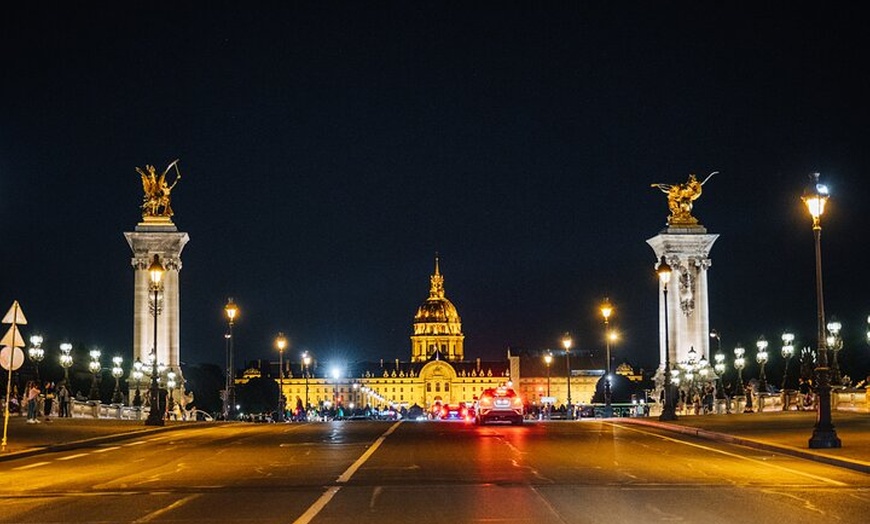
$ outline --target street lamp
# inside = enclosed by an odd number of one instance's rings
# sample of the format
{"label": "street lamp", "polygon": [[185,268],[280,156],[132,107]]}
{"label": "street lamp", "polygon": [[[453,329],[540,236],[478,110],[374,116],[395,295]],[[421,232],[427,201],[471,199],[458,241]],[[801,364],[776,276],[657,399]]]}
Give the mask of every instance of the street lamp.
{"label": "street lamp", "polygon": [[43,342],[43,337],[40,335],[32,335],[30,338],[31,345],[28,349],[29,358],[35,363],[36,378],[37,382],[40,382],[39,363],[44,359],[44,350],[41,346]]}
{"label": "street lamp", "polygon": [[818,381],[816,389],[819,398],[816,424],[809,442],[809,448],[840,448],[842,444],[832,423],[829,373],[824,329],[825,325],[824,302],[823,295],[821,245],[820,239],[821,231],[821,219],[828,196],[828,187],[819,183],[819,173],[813,173],[813,187],[804,194],[802,198],[812,218],[815,249],[815,261],[817,308],[817,328],[818,360],[816,370]]}
{"label": "street lamp", "polygon": [[768,343],[763,335],[761,335],[756,343],[757,350],[756,361],[760,364],[759,387],[759,394],[766,393],[768,392],[768,390],[765,372],[765,366],[768,361],[769,356],[767,351]]}
{"label": "street lamp", "polygon": [[[788,368],[791,358],[794,356],[795,350],[793,343],[795,338],[794,334],[789,332],[784,332],[781,337],[783,344],[781,350],[781,354],[785,361],[781,391],[785,392],[787,388]],[[784,395],[783,410],[787,410],[787,399]]]}
{"label": "street lamp", "polygon": [[665,399],[663,408],[659,418],[660,421],[672,421],[677,420],[674,392],[672,386],[672,380],[670,364],[669,336],[668,329],[668,303],[667,296],[668,286],[671,276],[671,267],[667,264],[665,256],[662,254],[657,271],[658,276],[662,285],[664,310],[665,356],[665,367],[664,371],[665,389]]}
{"label": "street lamp", "polygon": [[152,262],[148,269],[151,283],[151,290],[153,293],[153,343],[151,355],[151,381],[149,393],[149,414],[145,422],[146,426],[164,426],[164,418],[160,408],[160,396],[158,380],[158,361],[157,344],[158,322],[159,309],[158,304],[158,295],[161,288],[161,281],[165,270],[160,261],[159,256],[155,254]]}
{"label": "street lamp", "polygon": [[309,368],[311,361],[311,356],[307,351],[302,354],[302,359],[304,367],[305,383],[305,401],[306,419],[309,406]]}
{"label": "street lamp", "polygon": [[566,353],[567,393],[567,415],[569,419],[573,419],[571,392],[571,379],[570,356],[570,351],[573,341],[569,333],[566,333],[561,340]]}
{"label": "street lamp", "polygon": [[735,369],[738,371],[738,377],[737,390],[738,396],[742,396],[744,389],[744,385],[742,375],[742,371],[745,366],[745,357],[744,359],[745,350],[739,342],[738,344],[734,349],[734,353],[735,357],[734,364]]}
{"label": "street lamp", "polygon": [[338,381],[342,374],[342,371],[337,367],[333,367],[331,371],[331,375],[334,381],[333,384],[333,404],[335,412],[334,417],[338,417],[339,409],[338,386]]}
{"label": "street lamp", "polygon": [[224,419],[229,420],[233,418],[235,408],[234,375],[235,370],[234,366],[233,337],[233,327],[235,319],[238,314],[238,308],[230,297],[225,307],[225,312],[228,323],[228,329],[225,336],[226,342],[226,377],[225,390]]}
{"label": "street lamp", "polygon": [[168,391],[167,408],[168,413],[174,413],[174,397],[175,389],[177,385],[177,375],[175,371],[170,369],[166,375],[167,379],[166,382],[166,386]]}
{"label": "street lamp", "polygon": [[92,374],[92,379],[91,388],[89,394],[89,400],[100,400],[100,392],[97,384],[98,378],[101,368],[101,364],[99,361],[102,352],[98,349],[92,349],[89,353],[91,360],[88,365],[89,370]]}
{"label": "street lamp", "polygon": [[287,345],[287,340],[282,331],[278,333],[275,343],[279,353],[279,385],[278,398],[277,400],[278,404],[277,408],[278,412],[278,421],[283,422],[284,420],[284,410],[283,375],[284,374],[283,367],[283,352]]}
{"label": "street lamp", "polygon": [[[722,378],[726,369],[725,356],[720,347],[714,357],[715,363],[713,368],[717,378],[716,399],[725,399],[724,388],[722,382]],[[730,402],[726,401],[726,412],[730,413]]]}
{"label": "street lamp", "polygon": [[611,418],[613,413],[611,399],[612,395],[611,384],[611,360],[610,345],[609,318],[613,312],[613,308],[607,297],[604,302],[600,307],[600,311],[604,319],[605,329],[606,353],[606,357],[607,361],[604,388],[605,405],[604,418]]}
{"label": "street lamp", "polygon": [[123,375],[123,370],[121,366],[123,362],[123,358],[120,356],[114,356],[112,359],[113,363],[113,367],[111,371],[112,375],[115,379],[115,386],[112,398],[112,402],[115,404],[123,404],[123,398],[120,392],[119,380]]}
{"label": "street lamp", "polygon": [[791,401],[788,386],[788,369],[791,358],[794,356],[795,350],[793,343],[795,337],[793,333],[785,332],[781,336],[783,343],[781,350],[781,354],[785,362],[784,367],[781,391],[782,401],[782,411],[788,411]]}
{"label": "street lamp", "polygon": [[548,352],[544,357],[544,361],[547,367],[547,397],[550,397],[550,366],[553,359],[552,354]]}
{"label": "street lamp", "polygon": [[60,344],[61,353],[59,357],[59,361],[64,370],[64,380],[68,388],[70,388],[69,379],[69,369],[73,363],[73,357],[71,356],[72,344],[65,342]]}
{"label": "street lamp", "polygon": [[133,365],[133,369],[131,373],[132,377],[135,382],[135,390],[134,397],[132,401],[132,405],[137,408],[141,407],[142,403],[140,390],[140,386],[141,380],[143,376],[143,363],[138,358]]}
{"label": "street lamp", "polygon": [[838,360],[838,354],[843,347],[843,341],[840,333],[843,325],[838,321],[833,319],[827,324],[827,328],[830,334],[827,338],[827,346],[832,353],[832,357],[830,369],[830,379],[832,384],[838,386],[842,384],[842,380]]}

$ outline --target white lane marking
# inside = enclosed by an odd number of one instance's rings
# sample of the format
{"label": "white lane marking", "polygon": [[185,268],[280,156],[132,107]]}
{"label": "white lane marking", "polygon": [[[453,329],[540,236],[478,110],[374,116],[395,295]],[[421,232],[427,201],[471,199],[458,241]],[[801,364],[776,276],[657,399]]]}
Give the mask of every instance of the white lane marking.
{"label": "white lane marking", "polygon": [[181,499],[180,499],[165,507],[148,514],[134,521],[133,524],[145,523],[153,520],[161,515],[179,507],[196,498],[202,496],[202,494],[193,494]]}
{"label": "white lane marking", "polygon": [[373,445],[368,448],[365,453],[358,458],[337,480],[338,483],[346,483],[360,466],[361,467],[378,448],[384,441],[401,423],[401,420],[392,425],[389,429],[376,440]]}
{"label": "white lane marking", "polygon": [[122,447],[120,446],[112,446],[110,447],[98,449],[93,451],[93,453],[102,453],[114,450],[119,449]]}
{"label": "white lane marking", "polygon": [[[397,421],[386,431],[338,478],[336,482],[341,483],[345,483],[349,481],[351,477],[370,457],[384,441],[386,437],[396,430],[403,421]],[[334,486],[329,488],[299,517],[294,522],[294,524],[309,524],[316,516],[342,488],[342,486]]]}
{"label": "white lane marking", "polygon": [[614,427],[650,435],[666,440],[701,449],[758,464],[763,466],[777,469],[806,477],[822,482],[838,486],[847,486],[848,484],[842,482],[778,465],[754,459],[741,455],[714,448],[661,435],[651,432],[629,427],[623,425],[610,422]]}
{"label": "white lane marking", "polygon": [[124,444],[125,447],[129,447],[139,445],[145,444],[147,442],[143,440],[141,441],[137,441],[130,443]]}
{"label": "white lane marking", "polygon": [[341,489],[341,486],[334,486],[327,489],[327,491],[316,501],[298,518],[294,522],[294,524],[309,524],[315,517]]}
{"label": "white lane marking", "polygon": [[83,457],[88,455],[88,453],[79,453],[70,456],[59,458],[56,460],[61,461],[71,460],[73,459]]}
{"label": "white lane marking", "polygon": [[13,468],[13,470],[25,470],[38,467],[45,465],[50,464],[50,462],[41,462],[37,463],[31,464],[30,465]]}

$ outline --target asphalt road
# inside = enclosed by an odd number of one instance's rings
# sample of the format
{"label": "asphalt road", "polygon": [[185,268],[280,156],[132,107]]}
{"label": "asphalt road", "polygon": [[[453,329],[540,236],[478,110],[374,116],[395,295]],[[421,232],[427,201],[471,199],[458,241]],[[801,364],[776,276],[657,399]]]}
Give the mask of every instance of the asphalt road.
{"label": "asphalt road", "polygon": [[870,475],[789,456],[666,433],[651,428],[592,420],[580,422],[530,423],[520,427],[495,425],[482,427],[452,422],[345,422],[271,425],[234,424],[193,428],[0,462],[0,523],[168,522],[347,523],[574,523],[591,522],[806,523],[859,521],[870,506]]}

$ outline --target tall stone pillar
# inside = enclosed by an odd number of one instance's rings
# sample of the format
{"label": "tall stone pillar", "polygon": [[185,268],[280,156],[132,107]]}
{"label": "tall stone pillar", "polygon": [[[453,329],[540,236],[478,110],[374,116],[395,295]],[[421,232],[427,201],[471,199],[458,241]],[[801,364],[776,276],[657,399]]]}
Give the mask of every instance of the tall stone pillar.
{"label": "tall stone pillar", "polygon": [[[709,360],[709,319],[707,271],[711,264],[709,253],[718,235],[709,233],[692,214],[693,204],[702,194],[702,186],[718,172],[713,172],[702,181],[698,181],[694,174],[690,174],[687,182],[679,184],[651,184],[667,195],[669,212],[666,228],[646,242],[654,249],[657,263],[663,256],[672,270],[666,296],[662,291],[665,284],[660,283],[659,296],[660,324],[660,370],[664,370],[666,353],[672,369],[680,362],[687,360],[690,349],[694,348],[699,357],[704,356]],[[667,317],[667,337],[664,331]]]}
{"label": "tall stone pillar", "polygon": [[148,269],[156,253],[164,266],[165,272],[162,281],[162,290],[158,294],[157,338],[156,342],[158,362],[170,367],[180,375],[180,324],[179,273],[182,267],[181,253],[189,238],[188,233],[179,232],[171,220],[147,217],[137,225],[134,232],[126,232],[125,236],[134,256],[131,260],[134,270],[133,349],[133,359],[147,363],[154,344],[154,294],[151,290]]}
{"label": "tall stone pillar", "polygon": [[705,227],[697,225],[689,227],[681,227],[669,226],[658,235],[647,240],[654,251],[657,261],[663,256],[672,269],[671,278],[668,284],[667,305],[661,287],[659,294],[660,326],[660,368],[664,369],[665,357],[665,312],[667,307],[668,340],[671,366],[688,359],[688,351],[694,347],[699,357],[703,355],[710,361],[709,344],[709,316],[707,271],[711,264],[709,254],[718,234],[707,234]]}
{"label": "tall stone pillar", "polygon": [[[147,367],[151,353],[155,353],[156,363],[162,364],[176,373],[176,390],[170,392],[173,398],[183,406],[187,403],[183,385],[184,381],[180,367],[180,324],[179,273],[182,267],[181,253],[189,238],[187,233],[179,232],[172,220],[171,191],[182,177],[176,159],[159,175],[153,165],[135,169],[141,176],[143,189],[142,218],[133,232],[124,232],[125,237],[133,253],[131,261],[134,271],[133,346],[133,361],[139,360]],[[161,287],[156,296],[151,288],[149,268],[156,254],[164,268]],[[136,393],[148,390],[149,381],[147,375],[136,385],[129,377],[131,404]],[[167,177],[174,168],[176,178],[170,183]]]}

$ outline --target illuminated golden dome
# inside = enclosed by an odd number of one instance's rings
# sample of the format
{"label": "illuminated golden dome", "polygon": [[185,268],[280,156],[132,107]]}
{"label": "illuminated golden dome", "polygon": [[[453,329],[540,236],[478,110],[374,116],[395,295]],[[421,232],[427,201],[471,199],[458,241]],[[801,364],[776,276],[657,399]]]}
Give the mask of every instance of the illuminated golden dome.
{"label": "illuminated golden dome", "polygon": [[461,330],[461,320],[456,308],[450,300],[446,298],[444,290],[443,277],[440,273],[438,256],[436,256],[434,273],[430,278],[430,291],[428,299],[419,307],[414,318],[412,342],[412,361],[418,362],[427,360],[431,358],[442,358],[446,360],[462,360],[464,355],[463,344],[464,337]]}

